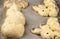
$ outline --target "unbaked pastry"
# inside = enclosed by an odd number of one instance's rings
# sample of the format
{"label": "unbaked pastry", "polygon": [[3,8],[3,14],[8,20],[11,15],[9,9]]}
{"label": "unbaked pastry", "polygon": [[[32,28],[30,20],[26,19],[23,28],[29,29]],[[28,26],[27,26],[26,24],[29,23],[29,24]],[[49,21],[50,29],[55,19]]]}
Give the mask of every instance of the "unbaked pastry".
{"label": "unbaked pastry", "polygon": [[55,1],[56,0],[44,0],[44,4],[43,5],[41,4],[42,5],[39,4],[38,6],[34,6],[32,7],[34,11],[36,11],[39,15],[44,16],[49,16],[54,17],[58,16],[58,14],[59,10],[57,5]]}
{"label": "unbaked pastry", "polygon": [[40,25],[40,27],[35,29],[34,28],[30,31],[34,34],[38,34],[37,35],[39,34],[43,39],[60,39],[60,26],[58,22],[58,19],[56,18],[50,17],[47,22],[48,23],[44,25]]}
{"label": "unbaked pastry", "polygon": [[[9,8],[7,9],[7,11],[6,11],[6,18],[1,28],[1,32],[3,36],[5,36],[5,37],[14,37],[14,38],[16,37],[19,38],[23,36],[25,30],[24,25],[25,25],[25,18],[21,11],[20,11],[21,10],[21,7],[18,7],[18,5],[17,6],[15,2],[13,2],[13,4],[11,4],[11,6],[9,5],[9,6],[8,5],[5,5],[6,8],[8,6]],[[28,6],[25,6],[24,8]],[[7,3],[10,4],[10,3]],[[24,5],[24,3],[23,4]],[[15,0],[16,1],[16,0]],[[23,6],[22,6],[23,7]]]}

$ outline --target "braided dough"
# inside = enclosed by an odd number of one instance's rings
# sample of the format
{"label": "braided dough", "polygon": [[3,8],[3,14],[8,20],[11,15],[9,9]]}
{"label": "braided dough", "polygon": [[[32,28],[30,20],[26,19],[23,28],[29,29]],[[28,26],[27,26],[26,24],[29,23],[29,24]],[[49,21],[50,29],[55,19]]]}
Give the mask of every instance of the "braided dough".
{"label": "braided dough", "polygon": [[43,16],[47,16],[56,17],[58,14],[59,10],[57,5],[55,1],[56,0],[44,0],[44,4],[38,5],[39,6],[34,6],[32,7],[34,11],[36,11],[39,15]]}
{"label": "braided dough", "polygon": [[40,27],[35,29],[33,29],[30,31],[34,34],[38,34],[44,39],[60,39],[60,26],[58,22],[58,20],[59,19],[55,18],[52,17],[48,19],[47,24],[44,25],[40,25]]}

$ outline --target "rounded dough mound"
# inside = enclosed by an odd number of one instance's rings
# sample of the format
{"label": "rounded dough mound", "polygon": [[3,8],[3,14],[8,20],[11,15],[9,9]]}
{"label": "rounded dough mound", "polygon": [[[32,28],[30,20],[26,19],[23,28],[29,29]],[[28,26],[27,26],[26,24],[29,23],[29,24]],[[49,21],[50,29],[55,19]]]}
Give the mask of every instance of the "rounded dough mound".
{"label": "rounded dough mound", "polygon": [[16,4],[20,10],[27,7],[28,6],[28,2],[27,2],[24,0],[5,0],[4,5],[5,8],[10,8],[15,2]]}
{"label": "rounded dough mound", "polygon": [[39,34],[43,39],[60,39],[60,26],[58,22],[58,19],[56,18],[51,17],[47,20],[47,24],[43,25],[40,25],[40,27],[35,29],[33,29],[30,31],[34,34],[38,34],[37,35]]}

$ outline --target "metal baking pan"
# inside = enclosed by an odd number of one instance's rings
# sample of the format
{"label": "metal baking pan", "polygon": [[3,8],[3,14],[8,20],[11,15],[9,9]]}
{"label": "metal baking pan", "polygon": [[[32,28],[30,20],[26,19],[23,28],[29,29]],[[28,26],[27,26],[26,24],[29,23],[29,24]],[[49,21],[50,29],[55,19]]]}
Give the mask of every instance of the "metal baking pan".
{"label": "metal baking pan", "polygon": [[[28,0],[29,3],[29,6],[27,8],[22,10],[23,13],[26,19],[26,25],[25,25],[25,29],[26,29],[25,32],[24,36],[21,39],[41,39],[41,37],[40,36],[35,35],[30,32],[30,29],[35,28],[39,26],[39,24],[45,24],[47,19],[48,19],[48,17],[43,17],[38,15],[38,14],[36,14],[37,13],[32,10],[32,8],[31,8],[33,5],[38,5],[38,4],[41,4],[43,2],[43,0]],[[4,0],[0,0],[0,30],[5,18],[5,12],[7,11],[3,8],[3,2]],[[57,3],[59,8],[60,8],[60,0],[56,0]],[[1,33],[0,33],[0,39],[4,39],[4,37],[1,35]],[[60,19],[60,14],[58,16],[57,18],[59,18]],[[60,13],[60,12],[59,12]]]}

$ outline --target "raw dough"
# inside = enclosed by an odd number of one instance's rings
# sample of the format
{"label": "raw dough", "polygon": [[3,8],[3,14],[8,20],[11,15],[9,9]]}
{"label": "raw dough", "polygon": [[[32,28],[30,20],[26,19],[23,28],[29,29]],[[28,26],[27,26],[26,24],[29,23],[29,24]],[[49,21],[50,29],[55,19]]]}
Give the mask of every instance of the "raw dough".
{"label": "raw dough", "polygon": [[30,31],[34,34],[38,34],[37,35],[39,34],[43,39],[60,39],[60,26],[58,22],[58,19],[56,18],[50,17],[47,22],[48,23],[44,25],[40,25],[40,27],[35,29],[33,29]]}
{"label": "raw dough", "polygon": [[44,0],[44,4],[42,5],[34,6],[32,7],[34,11],[36,11],[39,15],[44,16],[49,16],[54,17],[58,16],[58,14],[59,10],[57,5],[55,1],[56,0]]}
{"label": "raw dough", "polygon": [[[25,29],[24,27],[25,23],[25,18],[21,11],[20,12],[21,8],[21,6],[19,9],[18,4],[17,6],[15,2],[13,2],[13,3],[10,7],[10,5],[8,6],[9,5],[6,6],[5,7],[9,6],[8,7],[10,8],[8,10],[7,8],[6,17],[6,18],[1,28],[1,32],[3,36],[8,37],[14,37],[15,39],[15,37],[19,38],[23,36]],[[26,5],[24,8],[27,7]],[[24,4],[23,3],[23,5],[24,5]]]}

